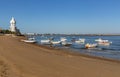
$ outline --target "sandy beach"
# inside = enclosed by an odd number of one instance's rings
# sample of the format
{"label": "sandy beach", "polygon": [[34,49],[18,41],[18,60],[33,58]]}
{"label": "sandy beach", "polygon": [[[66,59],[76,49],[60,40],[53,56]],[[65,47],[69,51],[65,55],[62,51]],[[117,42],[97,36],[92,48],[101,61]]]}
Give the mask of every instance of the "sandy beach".
{"label": "sandy beach", "polygon": [[66,53],[63,51],[62,50],[49,48],[26,43],[19,41],[24,37],[18,37],[4,36],[0,36],[0,77],[120,77],[120,63],[119,61],[109,60],[101,58],[78,55],[77,55],[73,53]]}

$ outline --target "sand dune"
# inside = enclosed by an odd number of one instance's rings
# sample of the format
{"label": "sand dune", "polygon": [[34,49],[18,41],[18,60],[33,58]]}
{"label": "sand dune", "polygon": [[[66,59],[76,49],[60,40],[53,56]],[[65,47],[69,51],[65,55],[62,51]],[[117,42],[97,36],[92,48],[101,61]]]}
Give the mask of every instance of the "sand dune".
{"label": "sand dune", "polygon": [[[117,62],[100,59],[91,57],[93,58],[83,56],[73,55],[71,54],[73,53],[65,53],[60,50],[48,48],[38,46],[31,44],[27,44],[19,41],[21,37],[2,36],[0,36],[0,73],[0,77],[120,77],[120,62]],[[8,68],[11,70],[8,70],[8,75],[6,70],[6,76],[1,76],[1,71],[3,67],[3,65],[7,65],[3,68],[5,69]],[[4,64],[1,64],[2,63]]]}

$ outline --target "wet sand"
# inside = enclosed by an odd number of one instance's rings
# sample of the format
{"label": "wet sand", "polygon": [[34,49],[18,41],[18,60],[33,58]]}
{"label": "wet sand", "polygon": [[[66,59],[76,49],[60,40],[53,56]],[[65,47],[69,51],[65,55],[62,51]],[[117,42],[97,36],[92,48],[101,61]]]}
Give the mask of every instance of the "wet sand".
{"label": "wet sand", "polygon": [[20,41],[20,40],[22,37],[1,36],[0,37],[0,77],[120,77],[120,62],[118,61],[107,59],[95,57],[91,57],[86,55],[83,55],[71,52],[65,52],[65,50],[56,49],[30,44],[25,43]]}

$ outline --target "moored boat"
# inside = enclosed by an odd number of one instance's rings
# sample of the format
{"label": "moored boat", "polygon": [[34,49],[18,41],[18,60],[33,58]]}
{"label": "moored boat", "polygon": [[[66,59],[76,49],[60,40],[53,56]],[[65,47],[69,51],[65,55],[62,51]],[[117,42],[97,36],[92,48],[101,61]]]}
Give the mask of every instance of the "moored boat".
{"label": "moored boat", "polygon": [[64,37],[63,36],[60,40],[62,45],[64,46],[68,46],[72,45],[72,43],[67,41],[68,40]]}
{"label": "moored boat", "polygon": [[62,42],[60,41],[51,41],[51,44],[55,45],[56,44],[60,44]]}
{"label": "moored boat", "polygon": [[96,48],[97,46],[97,44],[91,44],[87,43],[86,45],[85,43],[85,48],[87,49],[92,48]]}
{"label": "moored boat", "polygon": [[30,43],[34,43],[38,42],[34,39],[36,38],[29,38],[26,40],[22,40],[23,42]]}
{"label": "moored boat", "polygon": [[71,46],[73,44],[71,42],[67,42],[65,41],[60,43],[64,46]]}
{"label": "moored boat", "polygon": [[47,40],[41,40],[40,43],[43,44],[51,44],[51,42],[48,38]]}
{"label": "moored boat", "polygon": [[111,45],[109,44],[113,43],[108,40],[104,40],[100,38],[95,40],[99,45]]}
{"label": "moored boat", "polygon": [[75,43],[84,43],[85,41],[85,39],[80,39],[80,38],[77,40],[75,40]]}

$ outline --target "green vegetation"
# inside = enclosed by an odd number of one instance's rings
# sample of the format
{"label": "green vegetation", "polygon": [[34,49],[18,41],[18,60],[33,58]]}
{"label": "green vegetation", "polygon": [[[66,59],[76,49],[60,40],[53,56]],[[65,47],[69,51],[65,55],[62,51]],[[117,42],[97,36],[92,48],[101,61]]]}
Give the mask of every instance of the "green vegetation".
{"label": "green vegetation", "polygon": [[18,29],[17,32],[11,32],[11,31],[7,29],[5,30],[0,30],[0,34],[10,34],[21,35],[20,31]]}
{"label": "green vegetation", "polygon": [[0,33],[3,34],[12,34],[12,32],[8,30],[0,30]]}

